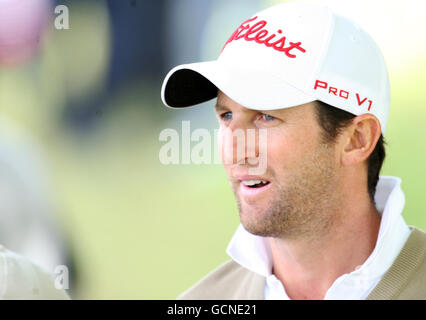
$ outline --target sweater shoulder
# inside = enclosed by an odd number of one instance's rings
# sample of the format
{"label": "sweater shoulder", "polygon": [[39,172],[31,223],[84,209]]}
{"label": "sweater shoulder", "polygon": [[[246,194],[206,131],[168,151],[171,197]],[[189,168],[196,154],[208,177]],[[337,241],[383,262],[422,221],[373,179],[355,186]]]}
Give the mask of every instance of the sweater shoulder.
{"label": "sweater shoulder", "polygon": [[426,299],[426,233],[417,227],[409,226],[412,231],[408,239],[397,258],[378,284],[372,291],[367,299],[378,299],[382,300],[395,299]]}
{"label": "sweater shoulder", "polygon": [[410,261],[411,268],[407,267],[410,271],[408,280],[398,293],[395,298],[405,300],[410,299],[412,300],[417,299],[426,300],[426,233],[422,230],[418,228],[414,228],[413,233],[413,242],[407,250],[405,257],[407,262]]}
{"label": "sweater shoulder", "polygon": [[245,299],[263,299],[264,278],[245,268],[232,260],[229,260],[219,266],[191,287],[178,296],[177,300],[222,300]]}

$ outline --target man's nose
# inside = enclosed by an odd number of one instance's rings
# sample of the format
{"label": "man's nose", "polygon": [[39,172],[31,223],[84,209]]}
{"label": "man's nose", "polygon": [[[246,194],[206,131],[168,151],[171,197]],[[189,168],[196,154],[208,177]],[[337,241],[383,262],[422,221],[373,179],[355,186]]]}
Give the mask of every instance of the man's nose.
{"label": "man's nose", "polygon": [[254,164],[259,155],[258,129],[254,127],[243,125],[237,122],[234,122],[222,130],[220,142],[222,142],[221,148],[222,154],[222,162],[225,164]]}

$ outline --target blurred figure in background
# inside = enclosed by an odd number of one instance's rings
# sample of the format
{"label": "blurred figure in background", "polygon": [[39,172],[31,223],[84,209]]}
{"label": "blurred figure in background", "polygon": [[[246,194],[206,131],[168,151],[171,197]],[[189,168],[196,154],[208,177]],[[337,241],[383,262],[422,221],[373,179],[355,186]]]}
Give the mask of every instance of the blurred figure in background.
{"label": "blurred figure in background", "polygon": [[[54,217],[55,211],[52,205],[47,184],[47,174],[41,150],[36,142],[16,125],[12,125],[6,118],[0,117],[0,243],[4,246],[0,246],[0,299],[69,299],[65,290],[70,286],[69,279],[62,279],[58,282],[52,277],[58,266],[63,266],[65,271],[64,278],[74,274],[74,260],[61,227]],[[30,61],[37,55],[41,36],[49,17],[53,11],[49,0],[0,0],[0,72],[6,68],[21,67]]]}
{"label": "blurred figure in background", "polygon": [[30,0],[26,1],[18,0],[0,0],[0,64],[3,66],[17,66],[31,59],[36,53],[38,49],[42,31],[49,15],[49,10],[51,9],[49,0]]}

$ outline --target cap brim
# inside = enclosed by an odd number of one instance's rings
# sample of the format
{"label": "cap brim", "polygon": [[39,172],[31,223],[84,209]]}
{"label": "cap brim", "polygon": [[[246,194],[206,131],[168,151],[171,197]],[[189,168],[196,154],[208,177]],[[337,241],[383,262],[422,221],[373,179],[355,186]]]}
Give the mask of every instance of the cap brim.
{"label": "cap brim", "polygon": [[241,105],[250,109],[263,110],[269,110],[286,108],[300,105],[317,100],[313,97],[308,95],[275,76],[262,71],[249,73],[247,70],[238,70],[228,66],[224,67],[219,61],[204,62],[180,65],[174,68],[168,73],[163,83],[161,95],[163,103],[168,107],[173,108],[181,108],[193,106],[210,100],[217,97],[218,89],[225,93],[227,96]]}

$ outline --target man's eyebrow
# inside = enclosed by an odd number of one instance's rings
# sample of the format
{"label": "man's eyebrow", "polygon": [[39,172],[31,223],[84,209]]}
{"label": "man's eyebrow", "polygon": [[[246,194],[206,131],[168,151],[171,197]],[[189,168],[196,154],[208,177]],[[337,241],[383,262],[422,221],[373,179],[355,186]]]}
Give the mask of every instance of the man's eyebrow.
{"label": "man's eyebrow", "polygon": [[229,110],[229,108],[225,106],[220,104],[216,104],[215,107],[216,112],[219,112],[225,110]]}
{"label": "man's eyebrow", "polygon": [[[278,110],[268,110],[264,111],[260,110],[256,110],[250,109],[242,108],[242,112],[247,113],[255,111],[257,111],[261,113],[266,112],[273,114],[279,114]],[[228,107],[224,105],[220,104],[216,104],[215,107],[215,111],[218,113],[222,111],[229,111],[232,110]]]}

